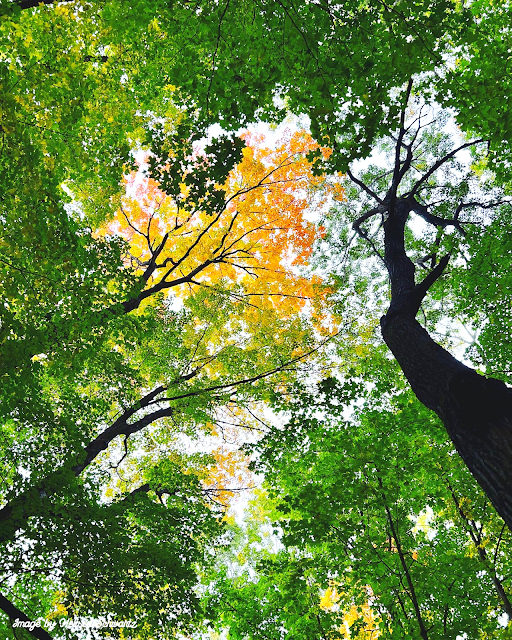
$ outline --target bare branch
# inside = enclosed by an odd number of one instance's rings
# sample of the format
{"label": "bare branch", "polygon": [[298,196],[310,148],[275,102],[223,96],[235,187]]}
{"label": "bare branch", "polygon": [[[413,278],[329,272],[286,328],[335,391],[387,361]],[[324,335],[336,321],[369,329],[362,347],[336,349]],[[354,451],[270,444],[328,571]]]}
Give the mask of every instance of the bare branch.
{"label": "bare branch", "polygon": [[217,488],[213,487],[203,488],[201,491],[204,493],[216,493],[227,492],[244,491],[251,490],[257,487],[257,485],[252,485],[247,487],[229,488]]}
{"label": "bare branch", "polygon": [[[486,210],[494,208],[503,204],[508,204],[509,206],[512,202],[508,199],[502,199],[487,203],[483,203],[475,201],[460,203],[457,208],[454,217],[457,220],[462,210],[470,208],[477,208]],[[460,224],[477,224],[479,223],[469,221],[465,222],[461,221]]]}
{"label": "bare branch", "polygon": [[149,288],[143,291],[136,297],[122,303],[125,314],[139,307],[142,301],[147,298],[162,290],[174,287],[183,284],[190,283],[196,275],[205,269],[216,261],[211,260],[207,260],[185,275],[172,281],[165,280],[166,275],[160,282]]}
{"label": "bare branch", "polygon": [[403,142],[403,138],[406,132],[405,127],[405,115],[413,84],[413,79],[410,78],[407,86],[405,100],[400,119],[400,127],[395,149],[395,156],[394,171],[392,183],[388,196],[391,204],[391,208],[393,208],[394,201],[396,200],[397,190],[403,176],[408,169],[412,160],[412,152],[409,147],[407,157],[403,167],[401,169],[401,147]]}
{"label": "bare branch", "polygon": [[347,174],[351,181],[355,183],[371,197],[381,204],[382,204],[383,200],[364,183],[353,175],[351,171],[348,168]]}
{"label": "bare branch", "polygon": [[418,309],[421,302],[426,295],[428,290],[443,273],[450,260],[451,253],[446,254],[424,279],[424,280],[415,287],[415,295],[418,297],[417,302]]}
{"label": "bare branch", "polygon": [[151,250],[152,256],[144,273],[142,277],[143,281],[147,282],[157,267],[157,260],[165,246],[169,237],[169,233],[166,233],[163,238],[159,245],[153,250]]}
{"label": "bare branch", "polygon": [[132,224],[122,205],[120,205],[120,210],[124,217],[129,227],[130,228],[137,234],[143,237],[147,241],[148,245],[149,248],[150,245],[149,240],[149,236],[144,233]]}
{"label": "bare branch", "polygon": [[353,223],[352,227],[357,234],[368,242],[372,248],[374,254],[378,256],[385,266],[386,265],[384,258],[375,245],[373,241],[369,236],[367,232],[361,227],[361,223],[379,213],[383,213],[383,208],[380,206],[372,209],[364,214]]}
{"label": "bare branch", "polygon": [[445,163],[450,160],[460,151],[464,149],[486,141],[483,139],[477,139],[466,143],[453,150],[435,163],[416,183],[408,195],[413,196],[419,191],[424,183]]}
{"label": "bare branch", "polygon": [[418,203],[416,199],[412,197],[408,197],[407,202],[413,212],[420,216],[427,222],[437,227],[445,228],[449,226],[452,226],[458,230],[462,235],[466,235],[464,230],[461,225],[461,222],[457,219],[460,212],[459,208],[457,208],[453,219],[445,219],[430,213],[427,206],[422,204]]}
{"label": "bare branch", "polygon": [[409,169],[411,165],[413,160],[412,143],[409,145],[404,145],[406,149],[406,157],[402,164],[399,172],[397,186],[398,186],[406,173]]}
{"label": "bare branch", "polygon": [[360,235],[360,225],[367,220],[381,212],[380,207],[375,207],[365,213],[352,223],[352,228]]}
{"label": "bare branch", "polygon": [[161,385],[153,390],[124,412],[115,420],[113,424],[104,431],[85,447],[84,451],[86,455],[84,461],[74,466],[73,471],[77,476],[85,469],[100,452],[106,449],[111,441],[119,435],[129,435],[125,430],[128,426],[128,420],[138,411],[151,405],[154,399],[167,388]]}

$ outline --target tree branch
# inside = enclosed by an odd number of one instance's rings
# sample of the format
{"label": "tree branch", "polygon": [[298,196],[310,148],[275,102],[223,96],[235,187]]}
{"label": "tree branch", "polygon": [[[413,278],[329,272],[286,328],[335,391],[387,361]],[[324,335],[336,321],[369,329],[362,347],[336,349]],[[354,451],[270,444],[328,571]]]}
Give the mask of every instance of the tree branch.
{"label": "tree branch", "polygon": [[483,139],[478,139],[466,143],[453,150],[435,163],[416,183],[413,187],[407,196],[414,196],[418,192],[421,187],[430,177],[436,171],[445,163],[452,158],[460,151],[471,146],[481,143],[486,141]]}
{"label": "tree branch", "polygon": [[[49,5],[54,4],[56,0],[16,0],[15,4],[16,4],[23,10],[31,8],[37,8],[40,4]],[[72,1],[70,0],[58,0],[61,2]]]}
{"label": "tree branch", "polygon": [[373,251],[380,259],[385,266],[386,264],[384,258],[375,245],[373,241],[365,230],[360,227],[361,223],[379,213],[383,213],[384,209],[382,205],[380,205],[372,209],[361,216],[352,224],[352,228],[358,235],[369,243]]}
{"label": "tree branch", "polygon": [[[137,411],[148,407],[156,402],[156,397],[168,388],[161,385],[149,393],[131,407],[123,412],[113,423],[86,446],[82,450],[83,460],[78,456],[67,466],[60,468],[42,480],[35,486],[30,487],[14,498],[0,509],[0,542],[10,541],[18,530],[26,526],[30,517],[48,513],[48,498],[69,484],[69,469],[76,476],[80,475],[102,451],[106,450],[112,440],[121,435],[129,436],[141,430],[156,420],[173,415],[174,408],[169,406],[147,414],[134,422],[127,422]],[[171,397],[160,398],[161,402],[171,402],[200,395],[214,391],[231,389],[243,385],[248,385],[286,369],[292,365],[309,357],[337,335],[338,331],[311,350],[272,369],[244,379],[194,390]]]}
{"label": "tree branch", "polygon": [[[449,481],[446,481],[457,511],[462,520],[469,535],[477,551],[480,560],[485,567],[487,572],[490,576],[507,615],[512,619],[512,605],[502,583],[499,579],[495,570],[495,566],[490,564],[485,547],[482,545],[481,532],[476,531],[476,524],[468,518],[461,506],[461,502],[455,492]],[[498,548],[505,525],[504,523],[497,545]]]}
{"label": "tree branch", "polygon": [[[73,467],[73,472],[77,476],[103,451],[104,451],[115,438],[121,435],[129,436],[141,430],[150,424],[164,417],[170,417],[174,411],[173,407],[165,407],[144,416],[132,423],[128,423],[128,419],[139,410],[147,407],[154,403],[157,396],[168,388],[161,385],[147,395],[140,401],[122,414],[111,426],[106,429],[84,448],[86,455],[84,460]],[[324,340],[321,344],[305,353],[290,360],[279,366],[251,377],[233,382],[215,385],[170,397],[163,397],[158,400],[162,402],[171,402],[197,396],[214,391],[225,390],[243,385],[248,385],[275,374],[286,369],[291,365],[301,361],[313,354],[337,335],[337,333]]]}
{"label": "tree branch", "polygon": [[115,421],[115,423],[105,430],[90,443],[85,447],[86,455],[84,461],[74,466],[73,471],[77,477],[102,451],[107,449],[110,443],[117,437],[123,435],[127,437],[134,434],[143,429],[150,424],[164,417],[170,417],[174,411],[172,407],[166,407],[148,414],[133,423],[129,423],[121,418]]}
{"label": "tree branch", "polygon": [[455,228],[464,236],[467,234],[461,226],[462,223],[458,220],[458,216],[464,205],[459,205],[456,211],[453,219],[445,219],[430,213],[428,210],[427,206],[421,204],[413,197],[408,197],[407,201],[412,211],[421,217],[427,222],[434,226],[445,228],[452,225]]}
{"label": "tree branch", "polygon": [[395,159],[393,177],[391,187],[387,196],[390,202],[390,212],[394,207],[394,203],[396,199],[398,187],[403,176],[408,169],[412,160],[412,152],[409,148],[407,157],[404,163],[404,167],[400,168],[401,147],[403,142],[403,138],[406,132],[405,127],[405,114],[409,100],[413,84],[413,79],[410,78],[407,86],[405,100],[400,119],[400,127],[395,149]]}
{"label": "tree branch", "polygon": [[413,311],[415,316],[419,308],[429,289],[443,273],[450,260],[451,252],[442,257],[438,264],[427,275],[422,282],[416,285],[413,291]]}
{"label": "tree branch", "polygon": [[[27,615],[20,610],[10,601],[0,593],[0,608],[9,616],[11,623],[15,620],[30,624],[30,626],[23,627],[26,631],[39,640],[53,640],[49,633],[47,632],[35,622],[29,619]],[[32,625],[35,625],[32,629]]]}
{"label": "tree branch", "polygon": [[388,521],[391,533],[395,542],[400,561],[404,572],[409,589],[410,598],[413,605],[421,636],[424,640],[428,640],[428,633],[423,620],[413,581],[404,555],[400,540],[397,533],[392,515],[387,503],[382,481],[380,477],[378,477],[378,481],[381,492]]}
{"label": "tree branch", "polygon": [[160,291],[186,283],[190,283],[195,276],[216,261],[214,260],[207,260],[199,265],[189,273],[186,275],[171,281],[165,279],[170,272],[165,275],[162,280],[150,288],[143,291],[136,297],[122,303],[125,314],[138,308],[142,301]]}
{"label": "tree branch", "polygon": [[375,207],[362,215],[356,220],[352,224],[352,229],[356,231],[361,236],[360,226],[361,224],[382,211],[379,207]]}
{"label": "tree branch", "polygon": [[356,184],[371,197],[381,204],[382,204],[383,200],[375,193],[364,183],[353,175],[349,169],[347,169],[347,174],[351,181]]}
{"label": "tree branch", "polygon": [[166,233],[158,246],[153,252],[152,250],[152,256],[144,273],[142,277],[143,281],[147,282],[157,267],[157,261],[159,256],[164,248],[169,236],[169,233]]}

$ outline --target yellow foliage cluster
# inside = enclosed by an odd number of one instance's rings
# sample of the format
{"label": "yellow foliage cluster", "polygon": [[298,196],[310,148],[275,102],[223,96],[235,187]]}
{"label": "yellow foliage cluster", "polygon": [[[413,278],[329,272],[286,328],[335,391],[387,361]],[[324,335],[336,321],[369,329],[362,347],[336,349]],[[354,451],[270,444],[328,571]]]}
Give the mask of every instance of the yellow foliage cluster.
{"label": "yellow foliage cluster", "polygon": [[54,594],[52,599],[52,603],[53,609],[46,617],[47,620],[52,620],[57,618],[66,617],[68,612],[66,606],[62,603],[66,597],[66,593],[61,590],[57,590]]}
{"label": "yellow foliage cluster", "polygon": [[223,447],[219,447],[210,453],[215,459],[216,463],[203,481],[203,485],[208,494],[218,503],[222,504],[225,507],[229,507],[232,501],[237,495],[239,491],[244,491],[253,485],[252,475],[248,468],[248,459],[240,451],[228,450]]}
{"label": "yellow foliage cluster", "polygon": [[[381,635],[379,630],[378,621],[368,601],[361,606],[351,605],[349,610],[343,617],[343,625],[339,630],[345,640],[375,640]],[[334,584],[326,589],[320,600],[320,607],[326,611],[331,611],[337,608],[342,594],[340,594]],[[363,622],[362,629],[358,631],[355,636],[351,629],[357,621]],[[373,595],[371,588],[366,586],[369,598]]]}
{"label": "yellow foliage cluster", "polygon": [[[352,605],[348,613],[344,617],[344,628],[342,628],[343,637],[348,640],[375,640],[381,635],[378,626],[376,618],[369,604],[367,603],[359,607]],[[351,626],[357,621],[362,619],[365,627],[355,635],[350,632]]]}
{"label": "yellow foliage cluster", "polygon": [[[147,283],[148,288],[161,283],[183,297],[195,286],[214,286],[221,282],[242,287],[245,299],[258,308],[273,308],[284,314],[297,312],[313,297],[318,278],[304,278],[298,272],[310,256],[315,241],[323,231],[305,218],[312,207],[316,209],[326,206],[331,200],[343,198],[343,190],[338,181],[314,176],[312,164],[306,158],[307,153],[319,146],[304,131],[289,135],[274,149],[264,146],[265,140],[262,135],[244,134],[245,146],[241,163],[230,173],[225,185],[219,185],[226,193],[224,206],[214,214],[181,205],[176,199],[162,192],[156,182],[139,171],[126,177],[126,194],[113,219],[100,230],[98,234],[118,234],[129,243],[128,263],[141,274],[148,271],[152,258],[155,264]],[[182,195],[187,195],[187,189],[183,184]]]}

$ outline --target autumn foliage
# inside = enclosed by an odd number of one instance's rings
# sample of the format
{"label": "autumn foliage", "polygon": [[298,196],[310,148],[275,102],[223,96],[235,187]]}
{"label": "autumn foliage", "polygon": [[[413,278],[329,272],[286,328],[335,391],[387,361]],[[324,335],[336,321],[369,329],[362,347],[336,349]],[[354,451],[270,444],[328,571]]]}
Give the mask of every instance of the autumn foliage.
{"label": "autumn foliage", "polygon": [[[173,288],[177,295],[184,298],[196,287],[217,287],[230,288],[232,297],[259,308],[279,308],[281,314],[297,313],[313,295],[313,288],[319,279],[300,276],[300,268],[305,265],[321,232],[306,216],[313,206],[317,209],[325,206],[333,199],[342,199],[343,191],[339,184],[313,175],[313,167],[305,155],[318,146],[307,133],[287,134],[275,149],[265,145],[264,136],[246,132],[242,163],[231,171],[223,188],[226,194],[223,206],[213,214],[188,206],[161,191],[158,184],[141,170],[126,177],[126,194],[115,216],[99,233],[120,235],[129,244],[128,263],[145,277],[147,291]],[[187,187],[182,184],[182,194],[186,200]],[[323,153],[327,155],[331,152],[324,148]]]}
{"label": "autumn foliage", "polygon": [[[216,186],[225,199],[214,209],[200,206],[183,180],[180,196],[166,194],[146,172],[147,164],[141,162],[139,170],[125,177],[126,192],[113,218],[98,231],[98,235],[118,235],[126,241],[125,265],[139,275],[145,285],[136,308],[158,303],[153,293],[170,291],[193,309],[193,319],[181,328],[181,338],[192,354],[189,364],[191,384],[195,384],[203,376],[207,385],[229,383],[232,379],[232,369],[243,361],[243,377],[255,381],[308,355],[321,343],[312,338],[311,323],[303,322],[306,315],[324,335],[333,332],[332,325],[324,321],[326,286],[305,270],[316,240],[322,236],[322,230],[312,220],[317,212],[344,195],[339,180],[315,175],[307,154],[319,147],[307,133],[297,132],[287,134],[272,148],[261,134],[245,133],[242,161],[229,173],[225,184]],[[212,453],[215,463],[203,479],[205,498],[227,507],[240,489],[254,484],[245,457],[221,443]],[[220,424],[251,424],[255,417],[244,406],[248,399],[237,398],[235,413]],[[204,161],[199,147],[189,162]],[[233,426],[233,436],[239,437],[240,429]],[[322,149],[322,153],[329,155],[330,149]],[[274,378],[274,388],[280,383]]]}

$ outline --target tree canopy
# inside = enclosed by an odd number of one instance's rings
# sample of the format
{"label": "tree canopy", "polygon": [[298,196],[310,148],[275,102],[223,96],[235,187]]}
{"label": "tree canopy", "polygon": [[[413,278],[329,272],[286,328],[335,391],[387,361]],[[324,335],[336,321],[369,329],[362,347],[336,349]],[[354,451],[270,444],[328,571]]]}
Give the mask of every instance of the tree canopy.
{"label": "tree canopy", "polygon": [[[403,638],[507,638],[511,625],[512,429],[510,278],[511,87],[509,77],[511,10],[507,3],[456,0],[352,2],[277,0],[70,1],[0,0],[0,289],[0,479],[0,625],[7,638],[217,638],[248,639]],[[232,510],[239,495],[249,495],[243,519]]]}

